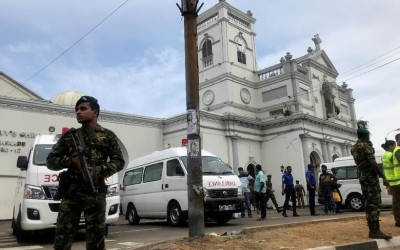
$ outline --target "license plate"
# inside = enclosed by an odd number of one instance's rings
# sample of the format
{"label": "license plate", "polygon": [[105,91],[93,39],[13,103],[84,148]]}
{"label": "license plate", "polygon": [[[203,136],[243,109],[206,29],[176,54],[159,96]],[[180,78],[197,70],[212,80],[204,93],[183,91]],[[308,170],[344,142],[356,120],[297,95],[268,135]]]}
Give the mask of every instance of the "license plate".
{"label": "license plate", "polygon": [[235,210],[235,205],[219,205],[219,211],[226,211]]}

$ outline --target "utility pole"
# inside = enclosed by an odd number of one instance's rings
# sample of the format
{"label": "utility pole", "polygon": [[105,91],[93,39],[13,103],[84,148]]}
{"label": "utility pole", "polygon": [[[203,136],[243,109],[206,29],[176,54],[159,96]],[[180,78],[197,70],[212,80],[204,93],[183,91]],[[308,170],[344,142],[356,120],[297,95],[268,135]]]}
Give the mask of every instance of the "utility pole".
{"label": "utility pole", "polygon": [[187,130],[187,136],[188,176],[187,180],[188,192],[188,209],[189,231],[189,237],[204,236],[204,195],[202,179],[202,166],[201,149],[199,105],[199,80],[198,59],[197,36],[197,19],[198,13],[203,4],[197,9],[198,0],[181,0],[181,6],[176,4],[180,10],[181,14],[184,18],[185,55],[186,81]]}

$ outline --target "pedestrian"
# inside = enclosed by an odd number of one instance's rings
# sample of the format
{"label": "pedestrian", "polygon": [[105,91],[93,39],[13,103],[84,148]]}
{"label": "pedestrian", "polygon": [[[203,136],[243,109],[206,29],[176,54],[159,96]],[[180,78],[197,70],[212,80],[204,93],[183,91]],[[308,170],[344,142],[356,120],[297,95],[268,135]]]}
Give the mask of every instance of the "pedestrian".
{"label": "pedestrian", "polygon": [[[382,157],[382,162],[384,169],[385,175],[388,181],[389,185],[388,187],[392,195],[393,212],[395,221],[395,226],[400,228],[400,163],[400,134],[398,134],[394,137],[397,143],[397,147],[395,142],[393,145],[393,141],[389,140],[385,142],[385,153]],[[391,166],[393,169],[393,174],[390,176],[391,170]]]}
{"label": "pedestrian", "polygon": [[[249,187],[251,194],[251,204],[253,205],[254,209],[258,215],[259,213],[259,208],[257,200],[256,194],[254,191],[254,181],[253,181],[249,183]],[[255,165],[251,163],[247,166],[247,172],[254,180],[256,175],[255,169]]]}
{"label": "pedestrian", "polygon": [[257,200],[259,203],[260,210],[261,214],[261,217],[256,220],[258,221],[265,220],[266,218],[266,179],[264,174],[262,170],[262,166],[258,164],[256,166],[256,173],[257,173],[254,184],[254,190],[256,194]]}
{"label": "pedestrian", "polygon": [[299,183],[299,180],[296,180],[296,184],[295,187],[297,200],[298,206],[299,207],[305,208],[304,197],[306,195],[305,190],[302,184]]}
{"label": "pedestrian", "polygon": [[271,182],[272,176],[273,175],[267,175],[267,185],[266,198],[266,202],[268,202],[270,198],[274,205],[276,210],[277,210],[277,213],[281,213],[282,211],[281,207],[280,209],[279,207],[274,194],[275,191],[272,186],[272,180]]}
{"label": "pedestrian", "polygon": [[391,239],[392,236],[383,233],[380,229],[379,219],[381,208],[381,191],[379,181],[379,177],[381,177],[385,186],[389,186],[387,181],[375,159],[375,151],[372,143],[370,140],[370,133],[366,127],[367,122],[363,121],[359,121],[358,124],[357,134],[358,138],[357,142],[352,146],[351,153],[357,166],[357,172],[365,203],[365,211],[369,229],[369,238],[376,239]]}
{"label": "pedestrian", "polygon": [[242,167],[240,167],[238,168],[239,174],[239,178],[241,183],[242,189],[243,194],[245,198],[243,208],[241,212],[241,218],[245,218],[245,213],[247,209],[248,217],[251,218],[252,218],[251,204],[251,192],[249,186],[250,183],[254,181],[254,179],[252,176],[245,172],[244,171]]}
{"label": "pedestrian", "polygon": [[325,214],[327,214],[329,210],[333,213],[337,212],[336,211],[336,206],[335,202],[333,198],[333,186],[335,177],[330,173],[327,172],[327,166],[322,164],[321,169],[322,172],[319,178],[319,196],[323,198],[324,210]]}
{"label": "pedestrian", "polygon": [[309,194],[309,207],[311,216],[315,216],[319,215],[319,214],[315,212],[315,200],[316,184],[316,180],[314,176],[314,165],[312,164],[308,164],[308,169],[305,175],[307,184],[307,190]]}
{"label": "pedestrian", "polygon": [[341,213],[340,209],[343,199],[342,194],[341,196],[340,187],[343,185],[340,183],[338,183],[338,169],[336,168],[332,168],[331,171],[335,178],[334,177],[333,189],[333,193],[334,195],[336,191],[340,199],[340,201],[336,201],[335,199],[336,209],[336,213]]}
{"label": "pedestrian", "polygon": [[[103,127],[97,123],[100,109],[97,99],[89,96],[83,96],[76,102],[75,109],[77,122],[81,124],[81,127],[77,129],[71,129],[63,135],[53,147],[47,158],[47,167],[52,170],[58,170],[67,169],[66,174],[70,181],[67,187],[59,208],[55,234],[54,249],[71,249],[74,239],[74,235],[78,228],[80,219],[82,213],[84,214],[86,229],[86,249],[100,250],[105,249],[105,232],[106,195],[107,187],[104,179],[120,171],[124,166],[125,162],[123,158],[121,149],[119,145],[117,136],[111,131]],[[94,191],[90,188],[88,176],[84,177],[82,173],[83,161],[79,156],[78,150],[75,146],[74,141],[80,144],[83,149],[84,156],[87,160],[88,168],[93,180]]]}
{"label": "pedestrian", "polygon": [[296,211],[296,195],[292,173],[292,168],[291,166],[287,166],[286,171],[283,175],[282,178],[282,195],[285,195],[285,200],[283,208],[282,216],[287,217],[288,217],[286,211],[288,207],[289,199],[291,199],[292,203],[293,217],[298,217],[299,216]]}

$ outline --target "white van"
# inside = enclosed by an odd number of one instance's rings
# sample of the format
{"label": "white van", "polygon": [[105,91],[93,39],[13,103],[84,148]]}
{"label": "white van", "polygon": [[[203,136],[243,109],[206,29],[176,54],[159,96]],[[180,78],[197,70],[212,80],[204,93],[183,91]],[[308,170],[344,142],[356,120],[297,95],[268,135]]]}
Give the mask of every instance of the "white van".
{"label": "white van", "polygon": [[[342,184],[339,190],[340,190],[342,197],[342,205],[346,205],[355,211],[359,211],[363,210],[365,204],[358,178],[357,173],[357,167],[352,156],[348,157],[336,158],[331,166],[328,166],[328,170],[330,173],[332,168],[336,168],[338,171],[337,173],[338,183]],[[387,194],[387,190],[383,183],[382,179],[380,179],[382,206],[392,206],[392,196]],[[384,153],[376,153],[375,157],[378,164],[382,167],[381,158]]]}
{"label": "white van", "polygon": [[[123,178],[121,190],[121,203],[122,211],[131,225],[139,223],[140,219],[144,218],[151,219],[167,219],[171,226],[177,226],[187,221],[188,211],[187,170],[187,151],[186,147],[177,147],[155,152],[146,156],[141,157],[130,162],[126,169]],[[233,214],[241,211],[244,199],[239,178],[232,171],[221,159],[202,149],[203,187],[205,191],[205,201],[204,206],[205,218],[211,218],[219,224],[225,224],[231,219]]]}
{"label": "white van", "polygon": [[[13,218],[12,222],[13,232],[16,237],[18,242],[25,242],[29,239],[28,235],[31,231],[55,228],[59,207],[61,202],[57,200],[52,200],[58,189],[58,174],[62,171],[55,171],[49,170],[46,166],[46,158],[55,143],[59,140],[60,135],[39,135],[35,138],[29,157],[23,156],[19,156],[17,162],[17,166],[20,170],[14,199]],[[106,235],[108,232],[108,224],[117,222],[119,215],[119,211],[118,207],[120,202],[118,180],[118,175],[116,174],[111,177],[106,179],[107,190],[106,225],[107,223]],[[83,214],[81,220],[81,226],[84,226]]]}

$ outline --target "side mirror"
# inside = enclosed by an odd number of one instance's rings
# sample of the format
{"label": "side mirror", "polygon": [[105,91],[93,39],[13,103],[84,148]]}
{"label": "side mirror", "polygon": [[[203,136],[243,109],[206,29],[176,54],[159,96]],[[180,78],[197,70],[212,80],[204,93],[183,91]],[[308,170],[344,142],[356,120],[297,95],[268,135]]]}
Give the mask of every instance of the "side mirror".
{"label": "side mirror", "polygon": [[25,156],[19,156],[17,160],[17,167],[21,169],[22,170],[27,170],[28,166],[28,158]]}

